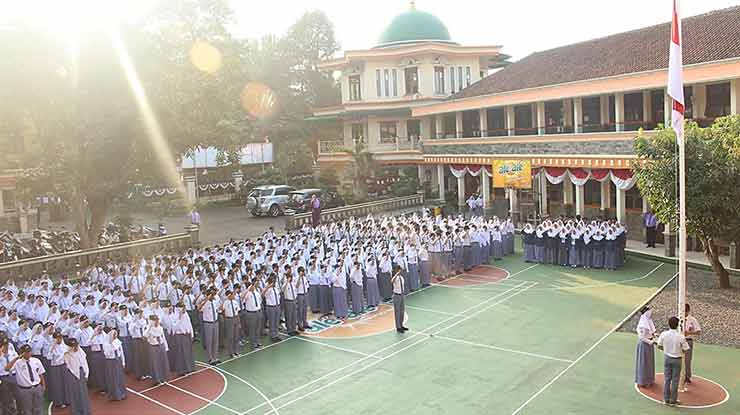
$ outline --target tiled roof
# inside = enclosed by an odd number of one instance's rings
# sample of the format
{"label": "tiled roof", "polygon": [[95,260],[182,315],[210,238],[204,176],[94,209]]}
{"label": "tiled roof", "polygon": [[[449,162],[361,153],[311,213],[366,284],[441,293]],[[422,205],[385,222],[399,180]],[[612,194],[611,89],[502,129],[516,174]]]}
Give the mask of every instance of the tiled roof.
{"label": "tiled roof", "polygon": [[[523,89],[667,68],[669,52],[670,22],[636,30],[534,53],[485,78],[449,98],[454,99],[501,93]],[[740,5],[683,19],[683,63],[687,65],[740,57]]]}

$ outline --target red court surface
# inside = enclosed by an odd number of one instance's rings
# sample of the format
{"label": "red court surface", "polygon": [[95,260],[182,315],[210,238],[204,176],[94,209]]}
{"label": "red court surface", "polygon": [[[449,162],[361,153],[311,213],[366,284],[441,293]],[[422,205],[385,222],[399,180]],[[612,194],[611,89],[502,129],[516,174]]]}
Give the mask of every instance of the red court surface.
{"label": "red court surface", "polygon": [[[92,413],[110,415],[143,415],[147,414],[170,415],[180,415],[193,413],[208,405],[210,401],[217,400],[226,387],[223,376],[218,372],[205,366],[197,366],[195,372],[183,377],[173,378],[166,384],[154,386],[151,381],[138,381],[132,376],[128,376],[126,380],[128,395],[125,400],[113,402],[108,400],[105,394],[99,393],[90,393]],[[64,409],[54,408],[49,412],[53,415],[67,415],[71,413],[69,408]]]}
{"label": "red court surface", "polygon": [[507,271],[493,266],[485,265],[481,265],[454,277],[444,279],[438,278],[434,278],[434,282],[439,285],[458,286],[469,286],[493,283],[506,279],[509,275]]}
{"label": "red court surface", "polygon": [[[678,399],[680,403],[679,407],[690,408],[706,408],[719,405],[725,402],[729,397],[727,390],[720,385],[710,380],[697,376],[693,376],[692,381],[686,392],[679,392]],[[662,404],[663,400],[663,392],[664,378],[661,372],[656,375],[656,382],[652,387],[646,388],[642,388],[635,386],[638,392],[647,398]]]}

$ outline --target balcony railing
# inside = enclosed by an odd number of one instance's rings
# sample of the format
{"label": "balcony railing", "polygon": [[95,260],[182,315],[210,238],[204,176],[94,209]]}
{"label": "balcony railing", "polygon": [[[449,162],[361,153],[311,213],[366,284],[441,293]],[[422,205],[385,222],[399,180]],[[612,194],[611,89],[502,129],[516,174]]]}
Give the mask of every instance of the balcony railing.
{"label": "balcony railing", "polygon": [[347,150],[342,139],[335,139],[333,140],[325,140],[319,141],[319,154],[328,154],[333,153],[344,152]]}
{"label": "balcony railing", "polygon": [[[416,135],[411,137],[400,137],[382,138],[380,143],[370,143],[367,148],[369,152],[385,152],[402,151],[419,150],[421,138]],[[326,140],[319,141],[319,154],[327,154],[347,152],[351,150],[352,146],[345,144],[344,140],[340,139]]]}

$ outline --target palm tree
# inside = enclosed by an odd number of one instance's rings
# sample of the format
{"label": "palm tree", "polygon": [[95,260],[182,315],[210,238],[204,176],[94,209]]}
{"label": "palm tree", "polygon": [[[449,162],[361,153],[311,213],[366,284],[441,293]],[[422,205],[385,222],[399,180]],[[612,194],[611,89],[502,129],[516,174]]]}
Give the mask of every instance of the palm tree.
{"label": "palm tree", "polygon": [[367,199],[368,192],[367,179],[373,176],[375,164],[372,153],[368,151],[363,139],[362,138],[355,140],[354,148],[347,151],[353,157],[353,194],[356,199],[364,201]]}

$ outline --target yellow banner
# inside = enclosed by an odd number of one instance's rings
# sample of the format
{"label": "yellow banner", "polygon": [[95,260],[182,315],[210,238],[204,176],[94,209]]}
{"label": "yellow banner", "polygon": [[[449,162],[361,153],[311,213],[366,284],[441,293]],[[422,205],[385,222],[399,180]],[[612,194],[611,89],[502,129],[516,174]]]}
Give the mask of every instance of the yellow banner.
{"label": "yellow banner", "polygon": [[492,165],[493,177],[493,184],[495,188],[531,188],[532,184],[531,175],[531,160],[494,160]]}

